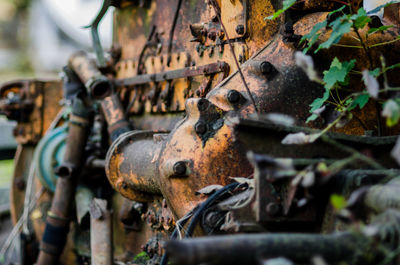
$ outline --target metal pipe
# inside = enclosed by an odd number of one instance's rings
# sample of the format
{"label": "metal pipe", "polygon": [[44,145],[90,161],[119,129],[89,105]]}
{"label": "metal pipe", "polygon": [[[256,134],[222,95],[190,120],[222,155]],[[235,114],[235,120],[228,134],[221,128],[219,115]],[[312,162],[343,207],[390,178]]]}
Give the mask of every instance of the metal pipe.
{"label": "metal pipe", "polygon": [[60,173],[56,184],[56,188],[52,202],[51,209],[48,213],[46,221],[46,225],[40,247],[40,251],[37,264],[42,265],[58,264],[58,260],[64,248],[67,238],[71,216],[71,210],[74,198],[77,180],[83,160],[83,156],[90,127],[90,120],[91,114],[85,106],[84,102],[80,98],[75,98],[72,109],[71,117],[68,126],[69,130],[63,162],[58,170]]}
{"label": "metal pipe", "polygon": [[112,240],[113,236],[112,223],[112,216],[111,212],[107,208],[107,201],[95,198],[94,198],[91,204],[90,211],[90,225],[91,229],[90,234],[91,256],[91,265],[113,265],[113,255]]}
{"label": "metal pipe", "polygon": [[235,235],[189,239],[170,241],[167,245],[167,252],[172,264],[182,265],[209,264],[258,264],[259,260],[268,258],[281,257],[286,257],[296,262],[305,263],[309,263],[312,257],[316,255],[322,256],[326,261],[331,262],[348,260],[354,257],[355,253],[363,253],[370,244],[371,240],[362,233],[351,233],[347,232],[328,235],[308,234],[257,234]]}
{"label": "metal pipe", "polygon": [[108,78],[99,71],[95,61],[89,57],[87,53],[83,51],[79,51],[71,56],[68,63],[69,67],[76,73],[84,84],[88,91],[91,96],[96,99],[101,99],[106,97],[110,95],[112,91],[112,85]]}

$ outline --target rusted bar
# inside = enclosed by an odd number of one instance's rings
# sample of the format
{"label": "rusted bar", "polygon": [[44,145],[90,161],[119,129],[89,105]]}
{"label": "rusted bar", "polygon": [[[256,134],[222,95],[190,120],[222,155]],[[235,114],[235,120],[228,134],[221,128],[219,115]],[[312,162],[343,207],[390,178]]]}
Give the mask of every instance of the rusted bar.
{"label": "rusted bar", "polygon": [[221,72],[229,72],[229,66],[226,62],[220,62],[208,64],[203,66],[186,67],[186,68],[164,72],[157,73],[153,74],[149,74],[139,75],[131,78],[119,79],[115,80],[115,86],[131,86],[150,83],[151,82],[158,82],[182,78],[191,77],[209,74],[213,74]]}
{"label": "rusted bar", "polygon": [[70,68],[76,73],[84,84],[88,91],[91,96],[96,99],[101,99],[106,97],[110,95],[112,91],[112,85],[108,78],[99,71],[95,62],[93,59],[89,58],[88,54],[82,51],[76,53],[71,56],[68,63]]}
{"label": "rusted bar", "polygon": [[91,231],[90,235],[91,255],[91,265],[113,265],[113,257],[112,238],[113,234],[112,227],[112,216],[111,212],[107,208],[107,201],[95,198],[94,198],[91,204],[90,209],[90,221]]}
{"label": "rusted bar", "polygon": [[58,259],[62,252],[65,245],[69,228],[69,224],[71,217],[71,207],[74,201],[75,192],[77,179],[83,159],[84,151],[90,127],[90,120],[91,114],[85,106],[81,99],[75,98],[73,106],[71,116],[69,123],[69,132],[67,140],[66,148],[62,165],[58,169],[59,178],[57,179],[56,188],[52,202],[51,209],[48,213],[46,221],[46,226],[41,243],[39,256],[37,264],[42,265],[58,264]]}
{"label": "rusted bar", "polygon": [[352,259],[355,253],[363,253],[369,247],[372,240],[362,233],[355,233],[346,232],[328,235],[310,234],[258,234],[236,235],[189,239],[170,241],[167,245],[167,254],[170,258],[172,264],[182,265],[209,264],[258,264],[260,259],[279,257],[286,257],[297,263],[308,264],[311,258],[317,255],[321,256],[328,262],[342,261]]}
{"label": "rusted bar", "polygon": [[108,127],[108,131],[110,135],[111,141],[113,141],[118,138],[118,136],[130,130],[129,122],[125,118],[125,114],[121,103],[119,97],[116,93],[112,93],[111,95],[104,98],[101,102],[101,107],[103,111]]}

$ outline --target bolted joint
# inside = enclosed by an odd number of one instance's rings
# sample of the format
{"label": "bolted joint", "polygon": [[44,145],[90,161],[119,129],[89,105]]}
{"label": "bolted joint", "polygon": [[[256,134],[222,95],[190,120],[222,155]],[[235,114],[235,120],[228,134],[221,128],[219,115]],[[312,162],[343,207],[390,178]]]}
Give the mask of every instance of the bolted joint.
{"label": "bolted joint", "polygon": [[264,75],[267,76],[271,75],[271,74],[275,73],[276,69],[275,68],[270,62],[266,61],[265,61],[261,63],[259,67],[260,72]]}
{"label": "bolted joint", "polygon": [[203,134],[207,131],[207,127],[206,123],[202,122],[204,121],[200,121],[196,123],[195,126],[195,130],[197,134]]}
{"label": "bolted joint", "polygon": [[174,175],[179,176],[185,176],[186,174],[186,163],[183,161],[179,161],[174,164],[173,169]]}
{"label": "bolted joint", "polygon": [[236,26],[235,30],[238,35],[243,35],[245,30],[245,29],[244,25],[240,24]]}
{"label": "bolted joint", "polygon": [[236,104],[240,102],[242,98],[242,97],[241,93],[235,90],[229,90],[228,95],[227,93],[227,98],[230,103],[232,104]]}
{"label": "bolted joint", "polygon": [[198,110],[200,111],[204,111],[208,109],[209,105],[210,105],[208,100],[204,99],[200,99],[197,104]]}
{"label": "bolted joint", "polygon": [[280,215],[281,209],[281,205],[278,204],[278,203],[270,202],[272,203],[268,203],[268,205],[266,207],[267,214],[270,216],[276,216]]}

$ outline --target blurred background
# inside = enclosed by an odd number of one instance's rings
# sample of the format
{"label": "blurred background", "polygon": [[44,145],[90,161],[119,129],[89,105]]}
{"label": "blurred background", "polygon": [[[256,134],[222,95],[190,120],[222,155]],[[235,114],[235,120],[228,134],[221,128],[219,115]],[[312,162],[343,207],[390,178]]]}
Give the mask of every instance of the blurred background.
{"label": "blurred background", "polygon": [[[102,5],[103,0],[0,0],[0,84],[14,79],[35,78],[57,78],[61,69],[67,62],[69,55],[78,50],[92,51],[91,46],[90,30],[82,27],[89,25],[96,16]],[[13,169],[13,162],[12,157],[15,150],[16,144],[12,136],[12,131],[15,124],[0,115],[0,209],[8,204],[8,190]],[[105,50],[111,46],[112,36],[112,10],[109,10],[99,26],[101,41]],[[5,155],[1,155],[3,149]]]}

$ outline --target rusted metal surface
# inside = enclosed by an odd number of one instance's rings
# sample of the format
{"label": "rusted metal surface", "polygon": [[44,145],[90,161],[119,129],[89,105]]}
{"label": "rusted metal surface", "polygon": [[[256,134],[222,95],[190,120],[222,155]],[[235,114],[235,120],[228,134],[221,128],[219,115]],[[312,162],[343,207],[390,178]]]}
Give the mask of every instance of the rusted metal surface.
{"label": "rusted metal surface", "polygon": [[[59,103],[62,98],[61,82],[57,80],[26,80],[14,81],[0,85],[0,111],[7,116],[10,120],[14,120],[18,122],[17,126],[14,130],[14,135],[18,143],[23,144],[36,144],[44,134],[54,118],[61,108]],[[45,103],[53,100],[54,104],[47,104]]]}
{"label": "rusted metal surface", "polygon": [[70,68],[74,70],[88,90],[88,93],[94,97],[100,99],[110,95],[112,91],[112,86],[110,82],[107,77],[102,74],[97,67],[95,61],[91,58],[89,58],[87,53],[80,51],[71,56],[68,63]]}
{"label": "rusted metal surface", "polygon": [[[259,264],[260,260],[264,259],[284,256],[296,262],[302,263],[306,263],[315,255],[321,255],[327,262],[348,261],[354,261],[356,250],[366,251],[371,245],[373,241],[361,233],[344,232],[330,235],[300,234],[267,234],[245,235],[236,235],[191,239],[186,239],[179,241],[171,241],[167,247],[167,251],[171,258],[174,264],[181,265],[186,264],[190,265],[207,263],[210,264]],[[362,258],[358,262],[362,263]]]}
{"label": "rusted metal surface", "polygon": [[95,198],[94,198],[91,204],[90,209],[90,224],[91,230],[90,237],[91,247],[91,265],[113,265],[113,253],[112,240],[113,236],[112,223],[112,216],[111,212],[107,208],[107,201]]}
{"label": "rusted metal surface", "polygon": [[73,108],[69,123],[69,132],[67,141],[67,145],[62,164],[57,170],[58,177],[51,208],[47,216],[46,226],[41,243],[41,250],[38,259],[38,264],[57,264],[66,242],[71,217],[71,213],[77,181],[83,162],[84,151],[89,131],[90,115],[86,107],[81,99],[75,98]]}

